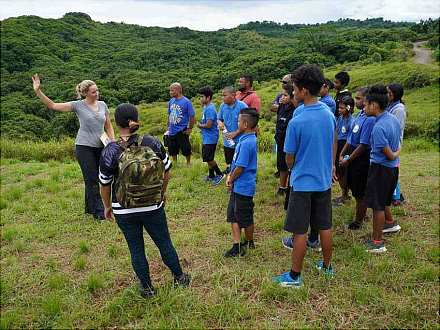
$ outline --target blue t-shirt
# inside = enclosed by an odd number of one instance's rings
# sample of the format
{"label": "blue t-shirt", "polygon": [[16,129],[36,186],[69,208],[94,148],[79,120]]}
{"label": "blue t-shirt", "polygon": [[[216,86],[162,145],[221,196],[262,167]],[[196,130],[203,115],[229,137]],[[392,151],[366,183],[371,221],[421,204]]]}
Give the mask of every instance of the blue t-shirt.
{"label": "blue t-shirt", "polygon": [[246,196],[254,196],[256,189],[257,154],[257,142],[255,133],[245,133],[242,134],[236,147],[232,163],[231,170],[232,171],[237,167],[242,167],[243,171],[239,177],[233,182],[233,192]]}
{"label": "blue t-shirt", "polygon": [[325,104],[329,107],[333,114],[335,114],[337,110],[336,107],[336,103],[334,99],[329,95],[325,95],[327,96],[321,97],[319,101]]}
{"label": "blue t-shirt", "polygon": [[363,144],[370,148],[370,140],[371,132],[373,128],[376,121],[376,117],[367,117],[364,110],[360,110],[357,116],[353,119],[352,123],[351,128],[347,137],[347,143],[356,148],[359,144]]}
{"label": "blue t-shirt", "polygon": [[303,104],[300,115],[294,116],[288,125],[284,148],[284,151],[288,154],[293,154],[295,159],[290,180],[290,184],[293,191],[325,191],[331,188],[333,160],[333,144],[336,121],[334,116],[322,102],[317,103],[305,106]]}
{"label": "blue t-shirt", "polygon": [[184,96],[179,99],[173,98],[169,101],[168,105],[169,125],[169,135],[175,135],[183,130],[187,129],[189,122],[190,118],[195,116],[194,110],[192,104],[190,100]]}
{"label": "blue t-shirt", "polygon": [[383,152],[384,147],[389,147],[394,152],[398,150],[400,143],[400,124],[396,117],[386,111],[376,118],[376,122],[371,134],[371,145],[370,162],[382,165],[388,167],[397,167],[399,163],[399,157],[394,160],[389,160]]}
{"label": "blue t-shirt", "polygon": [[[218,115],[218,119],[224,123],[227,132],[235,132],[238,128],[238,119],[240,112],[240,110],[248,107],[243,101],[236,100],[234,104],[230,106],[224,103],[220,104],[220,109]],[[238,142],[240,135],[233,139],[234,144],[231,144],[229,140],[224,139],[224,147],[234,148]]]}
{"label": "blue t-shirt", "polygon": [[350,130],[352,122],[352,117],[350,113],[347,117],[342,116],[338,117],[336,127],[338,136],[338,140],[347,140],[348,133]]}
{"label": "blue t-shirt", "polygon": [[203,107],[203,111],[202,118],[200,122],[202,124],[206,124],[210,119],[212,122],[211,128],[201,128],[202,140],[202,144],[217,144],[218,138],[219,136],[217,120],[217,115],[214,103],[210,103]]}

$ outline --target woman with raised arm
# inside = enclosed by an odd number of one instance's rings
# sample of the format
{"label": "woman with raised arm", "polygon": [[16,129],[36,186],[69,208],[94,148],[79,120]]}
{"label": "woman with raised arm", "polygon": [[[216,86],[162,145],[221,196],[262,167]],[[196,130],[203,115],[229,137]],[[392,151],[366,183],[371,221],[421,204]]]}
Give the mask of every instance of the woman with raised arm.
{"label": "woman with raised arm", "polygon": [[43,103],[51,110],[61,112],[75,112],[80,122],[80,127],[77,134],[75,142],[75,153],[82,172],[85,185],[85,214],[92,214],[95,219],[101,220],[105,219],[104,214],[104,210],[99,192],[99,183],[98,178],[100,156],[103,146],[101,139],[104,130],[110,139],[114,140],[114,131],[109,116],[109,111],[107,105],[102,101],[98,101],[99,95],[97,84],[90,80],[84,80],[76,86],[76,91],[78,96],[78,100],[64,103],[55,103],[40,90],[41,85],[39,76],[36,73],[32,78],[34,91]]}

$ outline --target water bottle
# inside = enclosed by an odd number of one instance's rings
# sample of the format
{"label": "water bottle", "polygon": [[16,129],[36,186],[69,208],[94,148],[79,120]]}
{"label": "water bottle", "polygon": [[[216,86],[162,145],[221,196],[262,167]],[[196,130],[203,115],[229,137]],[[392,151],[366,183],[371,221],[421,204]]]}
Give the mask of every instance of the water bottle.
{"label": "water bottle", "polygon": [[223,131],[223,139],[225,143],[225,146],[230,147],[234,147],[235,145],[235,143],[233,139],[228,139],[226,136],[226,135],[228,132],[226,128],[224,128]]}

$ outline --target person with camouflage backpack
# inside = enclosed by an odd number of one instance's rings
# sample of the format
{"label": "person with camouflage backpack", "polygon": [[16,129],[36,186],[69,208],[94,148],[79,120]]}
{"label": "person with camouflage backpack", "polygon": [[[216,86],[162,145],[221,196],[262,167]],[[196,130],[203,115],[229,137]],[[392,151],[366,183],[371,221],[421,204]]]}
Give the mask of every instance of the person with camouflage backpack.
{"label": "person with camouflage backpack", "polygon": [[139,129],[138,112],[135,106],[131,104],[121,104],[115,110],[115,121],[119,129],[120,139],[116,142],[109,143],[104,149],[101,156],[99,171],[100,190],[105,210],[104,214],[107,219],[113,218],[113,213],[119,227],[123,233],[130,251],[132,266],[141,284],[141,296],[148,297],[154,295],[155,291],[150,279],[148,262],[146,258],[143,234],[144,227],[159,249],[163,261],[173,274],[175,284],[181,286],[188,286],[190,282],[190,276],[183,272],[175,249],[172,243],[168,229],[164,207],[166,190],[170,176],[171,161],[161,142],[152,136],[146,135],[142,137],[134,133]]}

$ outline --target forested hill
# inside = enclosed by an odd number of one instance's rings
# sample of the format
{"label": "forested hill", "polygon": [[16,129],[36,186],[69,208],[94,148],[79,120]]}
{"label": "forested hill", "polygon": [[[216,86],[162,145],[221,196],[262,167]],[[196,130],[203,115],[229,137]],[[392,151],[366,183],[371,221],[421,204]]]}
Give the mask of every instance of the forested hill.
{"label": "forested hill", "polygon": [[69,13],[60,19],[45,19],[34,16],[24,16],[1,21],[1,106],[2,134],[38,138],[45,138],[75,133],[77,122],[70,116],[57,116],[45,109],[34,96],[31,86],[30,74],[38,72],[42,78],[44,93],[56,100],[70,100],[75,98],[74,86],[83,79],[92,79],[98,83],[102,99],[112,106],[127,101],[134,103],[162,100],[168,98],[168,85],[174,81],[180,81],[184,86],[186,96],[194,96],[199,87],[208,84],[217,90],[228,84],[233,84],[240,73],[251,73],[258,82],[277,78],[304,63],[316,63],[325,66],[362,60],[366,62],[394,60],[404,60],[410,52],[410,41],[435,36],[438,31],[438,20],[418,23],[398,23],[375,19],[363,21],[345,20],[314,25],[292,25],[269,22],[252,22],[233,29],[210,32],[193,31],[186,28],[171,28],[145,27],[120,23],[101,23],[93,21],[86,13]]}

